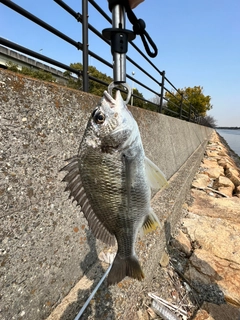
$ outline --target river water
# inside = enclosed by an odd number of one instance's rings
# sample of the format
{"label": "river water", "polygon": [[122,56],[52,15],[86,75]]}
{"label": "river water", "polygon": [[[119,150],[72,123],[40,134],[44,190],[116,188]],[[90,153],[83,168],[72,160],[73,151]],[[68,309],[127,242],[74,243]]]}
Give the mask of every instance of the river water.
{"label": "river water", "polygon": [[223,137],[226,141],[232,150],[240,156],[240,129],[235,130],[227,129],[219,129],[215,130],[219,133],[219,135]]}

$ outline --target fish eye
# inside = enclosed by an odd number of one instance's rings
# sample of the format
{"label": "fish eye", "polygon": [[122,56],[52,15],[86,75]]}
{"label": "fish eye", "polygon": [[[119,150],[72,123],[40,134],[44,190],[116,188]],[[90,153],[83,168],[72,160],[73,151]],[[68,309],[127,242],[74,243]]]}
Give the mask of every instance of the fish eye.
{"label": "fish eye", "polygon": [[95,112],[93,118],[94,116],[94,119],[95,123],[100,124],[102,124],[105,120],[105,115],[101,112]]}

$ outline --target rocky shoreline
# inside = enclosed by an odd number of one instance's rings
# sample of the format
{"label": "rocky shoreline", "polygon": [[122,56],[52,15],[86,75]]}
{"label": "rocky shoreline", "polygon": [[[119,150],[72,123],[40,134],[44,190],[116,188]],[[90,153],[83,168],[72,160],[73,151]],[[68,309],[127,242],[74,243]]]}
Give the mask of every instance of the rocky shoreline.
{"label": "rocky shoreline", "polygon": [[178,258],[176,258],[175,270],[181,275],[182,281],[186,281],[197,296],[198,303],[194,303],[196,308],[193,313],[191,319],[200,320],[208,319],[221,320],[240,320],[240,314],[240,202],[240,163],[239,158],[229,147],[224,139],[215,132],[214,132],[206,149],[205,154],[198,172],[195,176],[192,186],[190,199],[185,204],[184,209],[184,217],[181,222],[178,232],[171,242],[171,246],[170,250],[178,250]]}

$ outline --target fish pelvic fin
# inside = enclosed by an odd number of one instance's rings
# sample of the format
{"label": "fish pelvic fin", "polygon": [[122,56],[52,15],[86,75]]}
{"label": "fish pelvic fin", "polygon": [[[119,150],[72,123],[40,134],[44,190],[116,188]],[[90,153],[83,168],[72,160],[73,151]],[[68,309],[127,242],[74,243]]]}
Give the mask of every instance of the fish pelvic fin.
{"label": "fish pelvic fin", "polygon": [[113,262],[113,264],[108,276],[107,283],[108,285],[112,285],[116,284],[126,277],[127,276],[136,279],[140,281],[144,278],[144,274],[138,260],[136,256],[131,256],[123,258],[121,258],[119,254],[117,254]]}
{"label": "fish pelvic fin", "polygon": [[154,231],[159,225],[161,228],[161,224],[158,218],[152,209],[151,209],[144,222],[142,227],[144,234],[146,234],[152,231]]}

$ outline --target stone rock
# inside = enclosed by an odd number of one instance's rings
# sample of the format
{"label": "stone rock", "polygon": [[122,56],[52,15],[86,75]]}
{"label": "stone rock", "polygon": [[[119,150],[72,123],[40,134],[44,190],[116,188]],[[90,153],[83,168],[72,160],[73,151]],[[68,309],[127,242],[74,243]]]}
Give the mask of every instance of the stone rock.
{"label": "stone rock", "polygon": [[217,161],[218,165],[224,167],[222,168],[227,168],[229,165],[228,161],[226,160],[228,159],[223,158]]}
{"label": "stone rock", "polygon": [[204,174],[197,174],[195,177],[194,182],[193,180],[192,186],[196,188],[206,188],[209,184],[211,180],[210,179],[208,175]]}
{"label": "stone rock", "polygon": [[239,177],[239,170],[237,168],[231,167],[230,168],[226,168],[226,170],[225,174],[227,175],[228,174],[232,174],[238,177]]}
{"label": "stone rock", "polygon": [[227,168],[225,174],[227,178],[229,178],[236,187],[239,186],[240,186],[240,179],[238,175],[238,171],[232,168]]}
{"label": "stone rock", "polygon": [[215,181],[213,186],[215,189],[229,197],[232,197],[233,191],[235,188],[235,186],[232,181],[228,178],[224,176],[219,176]]}
{"label": "stone rock", "polygon": [[[201,310],[207,312],[208,315],[209,313],[211,318],[208,319],[221,320],[239,320],[240,318],[240,310],[237,308],[231,305],[225,303],[220,305],[215,304],[211,303],[204,302],[201,308]],[[200,320],[202,318],[198,319]]]}
{"label": "stone rock", "polygon": [[209,196],[203,191],[192,189],[191,194],[194,199],[193,204],[189,207],[189,211],[195,213],[196,215],[212,217],[221,218],[231,222],[234,224],[236,223],[240,223],[240,207],[239,198],[235,197],[229,198],[215,198]]}
{"label": "stone rock", "polygon": [[236,196],[240,198],[240,186],[239,186],[235,188],[235,192]]}
{"label": "stone rock", "polygon": [[194,316],[194,320],[216,320],[205,310],[202,309],[198,310],[198,311],[195,317]]}
{"label": "stone rock", "polygon": [[219,178],[219,176],[224,175],[224,171],[223,167],[219,166],[215,167],[213,167],[208,169],[205,171],[207,175],[211,178]]}
{"label": "stone rock", "polygon": [[172,240],[172,245],[176,248],[182,252],[183,252],[188,256],[190,256],[192,251],[192,248],[191,243],[187,236],[180,230],[176,237]]}
{"label": "stone rock", "polygon": [[228,178],[224,176],[219,176],[215,181],[213,187],[218,190],[223,187],[228,187],[232,188],[232,192],[234,190],[235,186],[232,181]]}
{"label": "stone rock", "polygon": [[230,221],[218,218],[213,218],[191,214],[189,218],[183,219],[183,223],[192,241],[197,241],[201,248],[208,251],[209,253],[227,261],[227,264],[231,263],[238,264],[240,269],[240,224],[235,222],[234,224]]}
{"label": "stone rock", "polygon": [[218,163],[216,159],[212,158],[205,158],[202,160],[201,167],[208,168],[214,167],[218,166]]}
{"label": "stone rock", "polygon": [[137,320],[149,320],[148,312],[145,310],[141,310],[141,309],[137,311]]}
{"label": "stone rock", "polygon": [[233,191],[232,187],[219,187],[218,190],[220,192],[227,197],[232,197],[233,193]]}
{"label": "stone rock", "polygon": [[209,157],[215,157],[219,159],[221,157],[219,156],[217,151],[206,150],[206,155]]}
{"label": "stone rock", "polygon": [[162,267],[167,267],[169,263],[169,256],[165,251],[162,255],[161,260],[160,258],[160,262],[159,262]]}
{"label": "stone rock", "polygon": [[227,156],[227,153],[221,150],[221,151],[218,152],[219,157],[220,156],[225,156],[223,157]]}
{"label": "stone rock", "polygon": [[229,157],[222,157],[217,161],[219,165],[223,167],[224,169],[236,167],[236,166],[233,160]]}
{"label": "stone rock", "polygon": [[193,255],[190,257],[188,270],[185,272],[185,276],[194,284],[194,288],[198,291],[203,292],[205,296],[209,298],[209,302],[219,301],[222,295],[222,300],[224,303],[224,299],[229,303],[230,303],[237,307],[240,307],[240,292],[239,288],[240,284],[240,274],[239,265],[231,263],[230,262],[215,256],[214,256],[207,251],[202,249],[196,249]]}

